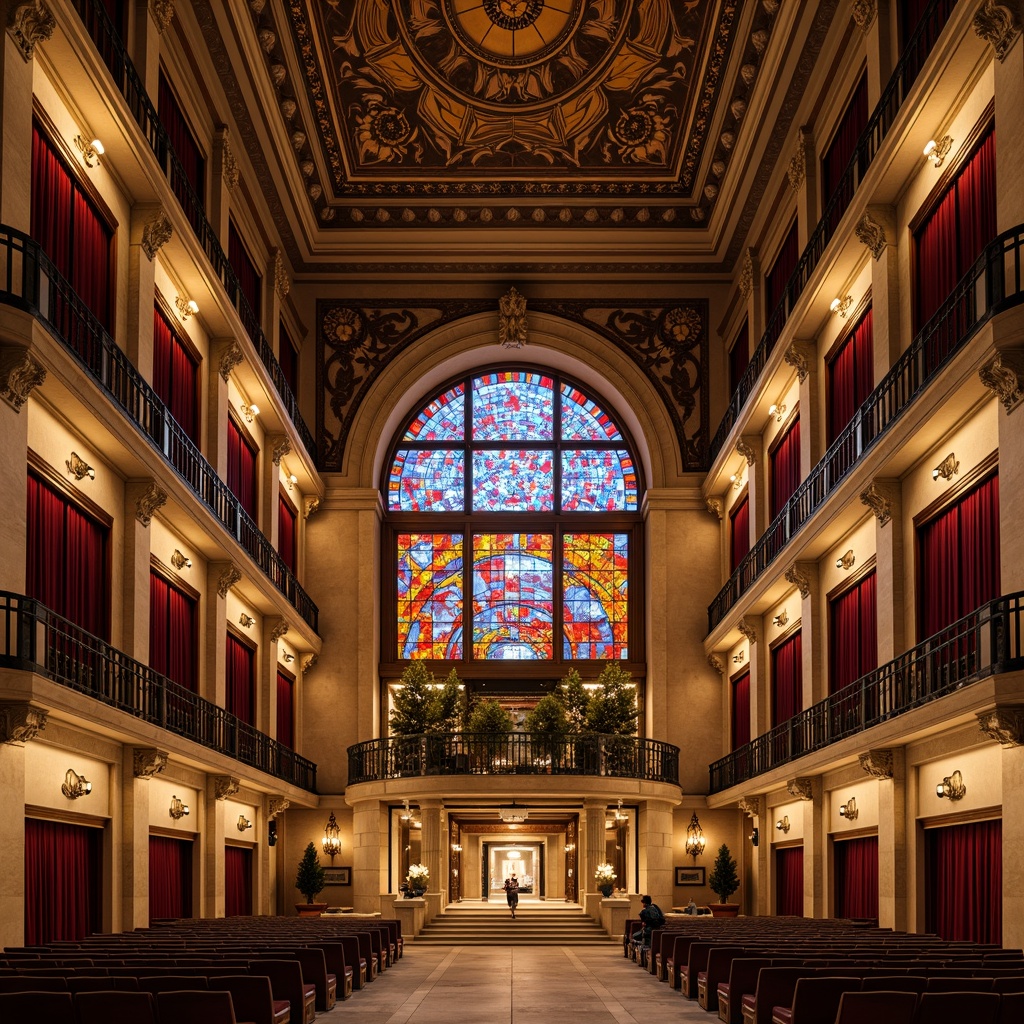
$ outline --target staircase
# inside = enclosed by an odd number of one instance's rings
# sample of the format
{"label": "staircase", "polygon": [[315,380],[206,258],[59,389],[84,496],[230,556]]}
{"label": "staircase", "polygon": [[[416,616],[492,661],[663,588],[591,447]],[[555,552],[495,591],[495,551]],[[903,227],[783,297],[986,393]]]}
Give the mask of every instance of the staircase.
{"label": "staircase", "polygon": [[472,901],[449,905],[425,927],[414,940],[416,945],[447,945],[570,946],[593,945],[608,945],[612,940],[596,921],[586,915],[580,906],[573,904],[521,900],[514,921],[503,898],[492,902]]}

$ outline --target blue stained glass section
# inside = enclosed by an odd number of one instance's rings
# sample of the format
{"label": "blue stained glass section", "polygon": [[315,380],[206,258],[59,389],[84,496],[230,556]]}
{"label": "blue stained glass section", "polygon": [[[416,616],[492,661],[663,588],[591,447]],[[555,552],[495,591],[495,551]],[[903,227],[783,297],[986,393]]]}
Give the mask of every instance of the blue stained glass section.
{"label": "blue stained glass section", "polygon": [[562,401],[561,422],[561,436],[564,441],[589,441],[622,440],[621,432],[608,414],[596,403],[578,389],[568,384],[563,384],[561,388]]}
{"label": "blue stained glass section", "polygon": [[432,400],[417,416],[409,426],[402,439],[407,441],[463,441],[465,432],[465,385],[459,384]]}
{"label": "blue stained glass section", "polygon": [[464,506],[464,456],[462,451],[445,449],[415,450],[402,449],[396,453],[389,479],[388,508],[394,511],[462,511]]}
{"label": "blue stained glass section", "polygon": [[550,450],[488,450],[472,452],[473,478],[473,512],[495,511],[550,511],[553,507],[553,456]]}
{"label": "blue stained glass section", "polygon": [[562,489],[561,506],[563,511],[595,512],[600,511],[636,511],[638,502],[636,473],[630,454],[624,450],[573,450],[562,452]]}
{"label": "blue stained glass section", "polygon": [[554,424],[553,379],[542,374],[519,371],[504,371],[481,375],[474,379],[472,385],[473,441],[550,441],[554,439]]}

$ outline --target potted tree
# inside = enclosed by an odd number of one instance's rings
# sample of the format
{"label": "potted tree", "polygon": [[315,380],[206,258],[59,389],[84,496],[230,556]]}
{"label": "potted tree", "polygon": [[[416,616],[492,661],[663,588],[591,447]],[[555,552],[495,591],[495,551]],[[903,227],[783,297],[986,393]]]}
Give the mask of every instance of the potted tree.
{"label": "potted tree", "polygon": [[327,903],[313,902],[325,886],[325,871],[321,865],[313,842],[309,842],[300,861],[295,886],[306,897],[307,903],[294,905],[300,917],[320,916],[327,908]]}
{"label": "potted tree", "polygon": [[731,856],[728,846],[724,844],[719,849],[708,883],[709,888],[719,897],[721,903],[709,905],[713,915],[720,917],[737,917],[740,905],[728,903],[728,899],[739,887],[739,877],[737,873],[737,863]]}

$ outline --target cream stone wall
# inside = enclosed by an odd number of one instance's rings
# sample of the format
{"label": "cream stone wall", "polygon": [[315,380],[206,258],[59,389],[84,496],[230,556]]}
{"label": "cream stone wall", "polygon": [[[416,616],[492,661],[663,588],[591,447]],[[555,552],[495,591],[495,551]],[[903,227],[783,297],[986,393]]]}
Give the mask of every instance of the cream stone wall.
{"label": "cream stone wall", "polygon": [[[109,764],[91,757],[39,743],[31,743],[25,747],[25,804],[65,812],[86,814],[92,816],[109,817],[115,813]],[[92,783],[91,793],[76,799],[67,799],[61,789],[69,768]]]}

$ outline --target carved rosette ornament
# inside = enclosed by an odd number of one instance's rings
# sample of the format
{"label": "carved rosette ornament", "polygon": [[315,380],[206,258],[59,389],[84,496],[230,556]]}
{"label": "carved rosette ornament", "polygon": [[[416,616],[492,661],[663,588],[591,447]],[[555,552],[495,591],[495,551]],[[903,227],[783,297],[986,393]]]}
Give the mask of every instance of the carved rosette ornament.
{"label": "carved rosette ornament", "polygon": [[1024,745],[1024,706],[998,706],[993,709],[977,715],[981,731],[1004,747],[1009,748]]}
{"label": "carved rosette ornament", "polygon": [[735,448],[736,452],[744,458],[748,467],[754,466],[757,457],[755,449],[746,441],[741,438],[736,444]]}
{"label": "carved rosette ornament", "polygon": [[852,16],[855,23],[862,32],[866,34],[875,19],[877,12],[877,0],[854,0],[852,7]]}
{"label": "carved rosette ornament", "polygon": [[788,793],[795,798],[802,800],[809,801],[813,799],[813,779],[806,777],[800,777],[788,781],[786,787]]}
{"label": "carved rosette ornament", "polygon": [[173,231],[172,226],[165,211],[161,209],[144,226],[141,239],[141,247],[148,260],[152,262],[160,248],[171,239]]}
{"label": "carved rosette ornament", "polygon": [[746,619],[741,619],[737,627],[742,636],[752,645],[758,642],[757,630],[753,624],[748,623]]}
{"label": "carved rosette ornament", "polygon": [[761,798],[758,796],[740,798],[738,802],[739,809],[751,818],[760,816],[762,812],[761,807]]}
{"label": "carved rosette ornament", "polygon": [[997,3],[992,0],[985,0],[973,19],[973,27],[977,35],[991,44],[998,59],[1003,62],[1017,37],[1021,32],[1024,15],[1024,4],[1019,0],[1005,0],[1001,3]]}
{"label": "carved rosette ornament", "polygon": [[754,250],[748,247],[744,251],[740,273],[739,282],[739,287],[741,295],[745,300],[749,295],[752,287],[754,274]]}
{"label": "carved rosette ornament", "polygon": [[142,779],[149,779],[163,771],[168,763],[169,754],[156,748],[147,748],[135,747],[133,751],[133,771],[134,777]]}
{"label": "carved rosette ornament", "polygon": [[268,821],[273,820],[280,814],[287,810],[290,806],[290,800],[282,797],[272,797],[269,801],[267,816]]}
{"label": "carved rosette ornament", "polygon": [[273,258],[273,277],[276,291],[279,297],[283,299],[287,296],[290,290],[290,281],[285,269],[283,257],[280,249],[275,248]]}
{"label": "carved rosette ornament", "polygon": [[304,509],[304,517],[307,521],[313,514],[319,510],[320,506],[320,498],[316,496],[312,496],[306,499]]}
{"label": "carved rosette ornament", "polygon": [[7,31],[17,46],[24,60],[28,62],[33,59],[35,46],[39,43],[50,39],[56,27],[56,21],[49,8],[40,0],[16,6]]}
{"label": "carved rosette ornament", "polygon": [[784,578],[789,582],[796,586],[800,594],[801,598],[807,598],[810,594],[810,578],[808,574],[797,566],[795,565],[785,571]]}
{"label": "carved rosette ornament", "polygon": [[227,382],[231,372],[237,365],[241,363],[244,357],[241,349],[237,341],[232,340],[225,348],[221,354],[218,368],[220,375],[225,382]]}
{"label": "carved rosette ornament", "polygon": [[44,383],[47,371],[22,348],[4,347],[0,350],[0,396],[10,404],[17,413],[28,400],[32,390]]}
{"label": "carved rosette ornament", "polygon": [[707,664],[715,671],[720,674],[724,674],[726,668],[725,664],[719,656],[713,653],[707,655]]}
{"label": "carved rosette ornament", "polygon": [[159,34],[162,34],[169,26],[174,14],[174,0],[150,0],[149,9]]}
{"label": "carved rosette ornament", "polygon": [[881,779],[892,779],[894,775],[894,757],[892,749],[874,749],[859,755],[860,766],[865,773],[873,777]]}
{"label": "carved rosette ornament", "polygon": [[894,244],[893,218],[888,211],[875,208],[871,208],[864,213],[855,227],[855,233],[859,241],[867,247],[876,261],[880,259],[886,247]]}
{"label": "carved rosette ornament", "polygon": [[890,522],[896,498],[893,485],[882,484],[878,481],[872,481],[869,485],[860,495],[860,501],[874,513],[880,527],[884,527]]}
{"label": "carved rosette ornament", "polygon": [[292,450],[290,439],[283,435],[272,439],[272,461],[275,466],[279,466],[282,459],[289,454]]}
{"label": "carved rosette ornament", "polygon": [[796,152],[790,161],[787,173],[789,184],[793,191],[798,191],[806,179],[806,159],[808,143],[810,139],[810,132],[807,126],[801,126],[798,131]]}
{"label": "carved rosette ornament", "polygon": [[812,343],[797,341],[793,341],[784,353],[783,357],[785,362],[796,370],[798,381],[803,384],[809,375],[811,363],[816,355],[816,348]]}
{"label": "carved rosette ornament", "polygon": [[983,385],[993,392],[1002,404],[1007,414],[1011,413],[1021,402],[1024,397],[1024,352],[1014,350],[999,353],[992,361],[979,369],[979,376]]}
{"label": "carved rosette ornament", "polygon": [[168,501],[168,495],[158,487],[154,480],[150,480],[144,492],[137,497],[135,502],[136,518],[143,527],[149,527],[154,513]]}
{"label": "carved rosette ornament", "polygon": [[719,521],[723,520],[724,515],[722,499],[713,497],[706,499],[705,504],[708,512],[714,515]]}
{"label": "carved rosette ornament", "polygon": [[22,745],[34,738],[45,729],[48,711],[34,706],[27,702],[15,701],[9,702],[0,702],[0,743]]}
{"label": "carved rosette ornament", "polygon": [[289,632],[289,625],[284,619],[279,619],[273,627],[270,633],[270,639],[271,643],[277,643]]}
{"label": "carved rosette ornament", "polygon": [[225,599],[231,587],[242,579],[242,574],[234,565],[230,565],[222,571],[218,580],[218,595]]}
{"label": "carved rosette ornament", "polygon": [[214,792],[216,800],[221,801],[233,796],[239,792],[240,786],[240,780],[229,776],[214,776],[212,779],[214,787]]}

